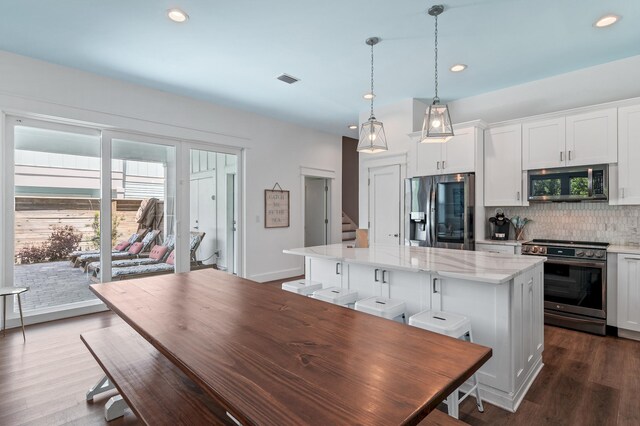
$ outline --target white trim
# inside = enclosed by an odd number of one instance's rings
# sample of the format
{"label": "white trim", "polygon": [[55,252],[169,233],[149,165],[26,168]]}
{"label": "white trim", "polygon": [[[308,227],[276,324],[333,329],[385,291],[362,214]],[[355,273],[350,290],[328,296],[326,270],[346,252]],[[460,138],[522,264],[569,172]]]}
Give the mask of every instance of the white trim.
{"label": "white trim", "polygon": [[408,152],[404,151],[405,152],[395,153],[371,154],[360,154],[362,168],[369,168],[385,166],[390,165],[400,164],[406,167],[408,156]]}
{"label": "white trim", "polygon": [[248,278],[251,280],[256,281],[261,283],[266,282],[290,278],[295,276],[304,275],[304,267],[299,267],[263,273],[252,275]]}
{"label": "white trim", "polygon": [[315,177],[325,178],[330,179],[336,179],[336,172],[333,170],[325,169],[310,167],[300,166],[300,174],[304,176]]}
{"label": "white trim", "polygon": [[[108,311],[109,309],[100,301],[96,299],[93,300],[81,302],[33,311],[25,312],[24,319],[25,325],[35,324],[45,322],[52,321],[84,315],[94,313]],[[7,328],[15,328],[20,327],[20,319],[18,313],[11,318],[7,318]]]}
{"label": "white trim", "polygon": [[[101,179],[100,184],[100,236],[100,282],[111,282],[112,278],[112,243],[111,238],[104,238],[112,235],[112,208],[111,203],[112,195],[112,145],[113,141],[108,132],[102,132],[100,140],[100,162],[101,160],[100,175]],[[109,199],[109,203],[104,201]]]}

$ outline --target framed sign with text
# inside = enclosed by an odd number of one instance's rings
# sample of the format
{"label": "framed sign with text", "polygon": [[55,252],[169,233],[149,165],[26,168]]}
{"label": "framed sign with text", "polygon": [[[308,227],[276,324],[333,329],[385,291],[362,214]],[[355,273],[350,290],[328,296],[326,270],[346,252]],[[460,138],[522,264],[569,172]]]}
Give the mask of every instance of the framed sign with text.
{"label": "framed sign with text", "polygon": [[276,190],[274,185],[274,189],[269,190],[265,190],[265,228],[274,228],[289,227],[290,225],[289,217],[290,213],[290,192],[287,190]]}

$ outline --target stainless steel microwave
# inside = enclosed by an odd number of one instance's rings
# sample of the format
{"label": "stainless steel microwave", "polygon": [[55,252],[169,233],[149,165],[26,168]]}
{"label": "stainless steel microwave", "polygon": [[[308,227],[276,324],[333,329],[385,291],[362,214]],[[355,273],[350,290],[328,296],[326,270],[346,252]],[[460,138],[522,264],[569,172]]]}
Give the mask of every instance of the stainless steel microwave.
{"label": "stainless steel microwave", "polygon": [[552,169],[533,170],[528,172],[528,200],[532,202],[569,202],[592,201],[608,201],[608,165],[597,165],[593,166],[571,167]]}

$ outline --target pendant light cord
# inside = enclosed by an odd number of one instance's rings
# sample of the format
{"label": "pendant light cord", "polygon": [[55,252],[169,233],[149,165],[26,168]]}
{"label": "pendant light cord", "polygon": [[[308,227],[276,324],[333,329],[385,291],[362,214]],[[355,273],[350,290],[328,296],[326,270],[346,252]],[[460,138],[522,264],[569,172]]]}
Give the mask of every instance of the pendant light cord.
{"label": "pendant light cord", "polygon": [[435,76],[435,92],[434,103],[439,101],[438,92],[438,17],[439,16],[435,15],[435,50],[434,48],[435,54],[435,68],[434,72]]}
{"label": "pendant light cord", "polygon": [[374,101],[374,51],[373,53],[374,48],[374,44],[372,42],[371,47],[371,89],[370,94],[371,92],[370,112],[370,116],[373,117],[374,115],[374,111],[373,107]]}

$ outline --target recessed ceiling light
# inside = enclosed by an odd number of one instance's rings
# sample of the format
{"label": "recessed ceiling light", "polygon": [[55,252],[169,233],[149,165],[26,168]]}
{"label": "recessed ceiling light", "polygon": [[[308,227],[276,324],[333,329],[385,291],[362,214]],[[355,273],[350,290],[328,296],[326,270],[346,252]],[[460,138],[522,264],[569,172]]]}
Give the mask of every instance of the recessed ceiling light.
{"label": "recessed ceiling light", "polygon": [[465,64],[456,64],[450,67],[450,69],[451,72],[459,72],[464,71],[467,67],[467,65]]}
{"label": "recessed ceiling light", "polygon": [[371,93],[372,92],[368,92],[363,95],[363,97],[364,99],[369,100],[375,98],[375,94]]}
{"label": "recessed ceiling light", "polygon": [[167,16],[173,21],[178,23],[182,23],[188,20],[189,16],[183,11],[177,8],[174,8],[167,10]]}
{"label": "recessed ceiling light", "polygon": [[594,26],[598,28],[602,28],[610,26],[616,23],[620,18],[620,16],[613,14],[607,14],[598,19],[594,24]]}
{"label": "recessed ceiling light", "polygon": [[354,130],[358,128],[358,125],[352,124],[348,126],[349,129]]}

